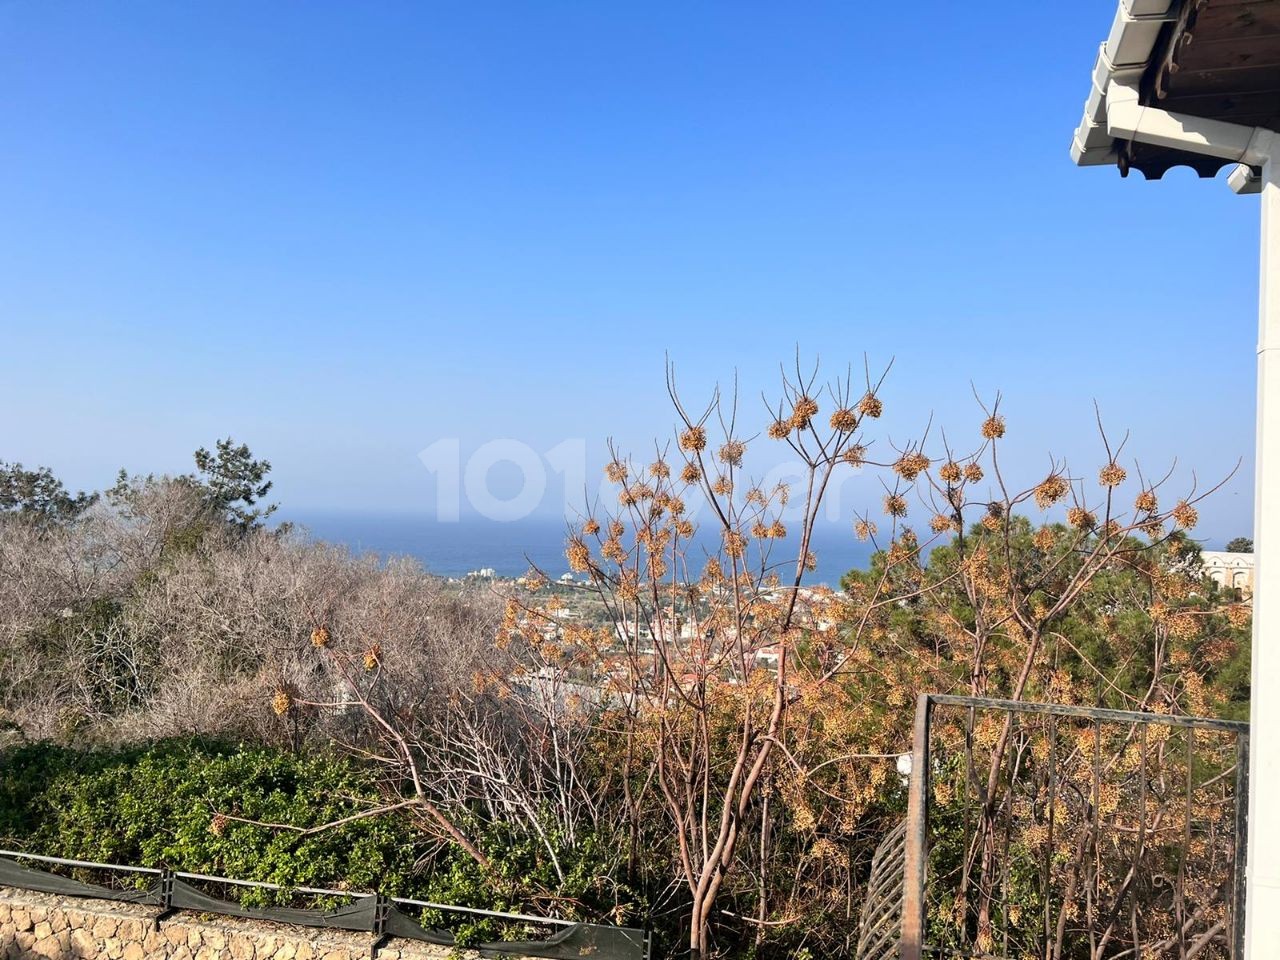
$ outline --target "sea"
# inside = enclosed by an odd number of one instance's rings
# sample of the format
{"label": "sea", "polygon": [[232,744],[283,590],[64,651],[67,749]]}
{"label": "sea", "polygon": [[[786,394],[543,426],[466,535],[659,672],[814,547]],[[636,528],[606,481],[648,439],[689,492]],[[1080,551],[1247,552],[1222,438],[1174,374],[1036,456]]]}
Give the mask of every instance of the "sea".
{"label": "sea", "polygon": [[[372,553],[383,559],[401,556],[416,558],[430,572],[443,577],[460,577],[487,568],[500,577],[517,577],[534,565],[554,578],[568,570],[564,552],[567,524],[560,518],[541,516],[506,522],[474,517],[446,523],[426,514],[323,511],[296,511],[278,517],[283,522],[289,522],[309,537],[346,546],[355,554]],[[867,567],[873,548],[855,538],[850,524],[822,523],[814,530],[813,547],[818,566],[804,581],[811,585],[826,584],[835,588],[848,570]],[[795,539],[778,541],[771,556],[774,561],[793,561],[799,549]],[[695,538],[689,565],[701,569],[701,558],[709,543],[706,537]]]}

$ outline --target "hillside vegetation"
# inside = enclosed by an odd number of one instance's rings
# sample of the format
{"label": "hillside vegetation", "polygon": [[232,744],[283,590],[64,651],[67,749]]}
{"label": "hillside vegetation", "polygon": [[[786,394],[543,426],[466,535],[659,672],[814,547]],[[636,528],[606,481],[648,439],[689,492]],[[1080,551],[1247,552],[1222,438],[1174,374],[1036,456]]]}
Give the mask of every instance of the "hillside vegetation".
{"label": "hillside vegetation", "polygon": [[[228,440],[198,455],[190,476],[127,476],[100,494],[70,494],[49,472],[7,465],[0,476],[0,701],[7,745],[0,774],[0,835],[28,849],[299,884],[356,888],[654,927],[665,950],[786,957],[850,952],[872,853],[906,805],[897,758],[909,750],[915,695],[929,691],[1239,718],[1247,711],[1249,608],[1199,575],[1195,497],[1174,498],[1122,467],[1107,445],[1099,468],[1077,476],[1060,463],[1025,487],[1008,486],[998,467],[1007,424],[994,405],[979,416],[971,451],[871,444],[884,411],[879,382],[821,388],[801,373],[787,379],[757,441],[787,444],[809,472],[799,485],[753,486],[729,397],[690,411],[672,387],[682,425],[669,452],[645,464],[616,451],[607,473],[618,499],[572,529],[565,554],[607,622],[584,622],[533,574],[526,588],[499,593],[442,582],[409,560],[384,563],[265,524],[270,466]],[[853,467],[881,473],[886,496],[853,527],[877,547],[870,569],[850,572],[839,591],[806,588],[809,538],[833,474]],[[994,923],[1019,923],[983,897],[949,906],[956,946],[988,943]],[[692,548],[694,500],[721,546],[709,556]],[[1085,867],[1070,836],[1053,859],[1064,883]],[[996,780],[1008,745],[997,730],[980,732]],[[1030,878],[1018,906],[1032,915],[1047,894]],[[789,526],[800,535],[800,557],[774,555]],[[1002,869],[994,855],[965,864],[980,880]],[[1041,857],[1032,839],[1006,856]]]}

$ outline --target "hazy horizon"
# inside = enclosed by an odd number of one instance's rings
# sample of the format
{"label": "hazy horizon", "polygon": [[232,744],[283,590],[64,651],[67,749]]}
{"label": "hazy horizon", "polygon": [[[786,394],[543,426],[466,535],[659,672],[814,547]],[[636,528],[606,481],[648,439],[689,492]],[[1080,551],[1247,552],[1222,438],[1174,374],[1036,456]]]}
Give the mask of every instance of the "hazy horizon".
{"label": "hazy horizon", "polygon": [[[674,422],[663,380],[668,355],[692,405],[738,374],[751,433],[766,423],[759,395],[775,396],[778,364],[820,356],[831,374],[897,361],[883,391],[882,444],[931,432],[968,448],[982,416],[972,396],[1002,394],[1010,428],[1003,462],[1019,482],[1036,483],[1057,455],[1088,479],[1104,460],[1093,417],[1096,399],[1114,440],[1133,430],[1123,461],[1159,476],[1177,459],[1171,494],[1216,483],[1243,457],[1242,470],[1201,508],[1200,534],[1218,542],[1251,530],[1258,203],[1178,168],[1156,183],[1073,166],[1067,154],[1097,43],[1114,13],[1114,0],[1087,0],[1071,10],[1002,1],[974,9],[941,2],[914,9],[932,25],[901,58],[902,16],[892,8],[816,3],[801,15],[760,4],[644,7],[264,4],[5,5],[0,11],[3,155],[0,401],[8,410],[0,459],[48,465],[72,487],[103,487],[121,466],[137,472],[190,470],[190,451],[230,434],[273,462],[276,498],[293,509],[436,509],[436,479],[419,454],[456,441],[463,464],[493,441],[513,440],[543,462],[547,509],[597,483],[610,437],[643,458]],[[752,445],[762,474],[785,452],[763,440]],[[583,452],[567,482],[555,459],[566,443]],[[1196,270],[1168,273],[1169,236]],[[874,510],[883,491],[863,487],[858,509]]]}

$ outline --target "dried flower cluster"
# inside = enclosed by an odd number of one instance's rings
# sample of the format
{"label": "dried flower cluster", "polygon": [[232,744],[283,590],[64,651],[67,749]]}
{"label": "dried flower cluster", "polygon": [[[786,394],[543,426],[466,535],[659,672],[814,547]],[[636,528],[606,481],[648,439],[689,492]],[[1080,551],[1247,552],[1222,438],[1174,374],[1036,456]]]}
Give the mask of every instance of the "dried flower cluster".
{"label": "dried flower cluster", "polygon": [[1005,420],[1002,416],[993,414],[984,421],[981,428],[981,435],[985,438],[989,440],[999,439],[1004,437],[1006,430]]}
{"label": "dried flower cluster", "polygon": [[923,472],[929,468],[931,460],[920,451],[916,450],[905,454],[897,460],[893,466],[894,471],[905,480],[913,481]]}
{"label": "dried flower cluster", "polygon": [[1035,487],[1034,494],[1036,504],[1042,511],[1059,502],[1067,496],[1069,489],[1067,481],[1060,474],[1052,474]]}
{"label": "dried flower cluster", "polygon": [[271,705],[272,711],[278,716],[284,716],[291,710],[293,703],[292,698],[288,692],[282,688],[278,688],[272,698]]}
{"label": "dried flower cluster", "polygon": [[700,425],[691,425],[679,436],[679,445],[682,450],[691,453],[697,453],[703,451],[707,444],[707,437],[705,428]]}
{"label": "dried flower cluster", "polygon": [[1127,476],[1127,472],[1113,460],[1101,469],[1099,473],[1099,484],[1109,488],[1118,486],[1126,480]]}
{"label": "dried flower cluster", "polygon": [[806,395],[801,395],[795,401],[790,420],[791,427],[796,430],[805,430],[809,428],[813,418],[819,411],[819,405],[814,399]]}
{"label": "dried flower cluster", "polygon": [[832,429],[840,433],[850,433],[857,429],[859,420],[857,411],[846,407],[841,407],[832,413],[830,420],[830,425]]}

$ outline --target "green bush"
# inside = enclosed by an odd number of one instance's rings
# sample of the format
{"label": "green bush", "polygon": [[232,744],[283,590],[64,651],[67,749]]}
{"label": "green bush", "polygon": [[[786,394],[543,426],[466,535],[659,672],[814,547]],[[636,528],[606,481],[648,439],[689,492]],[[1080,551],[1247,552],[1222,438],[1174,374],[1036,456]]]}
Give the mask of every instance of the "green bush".
{"label": "green bush", "polygon": [[[340,886],[399,895],[415,888],[415,832],[407,819],[380,815],[311,835],[215,818],[221,813],[267,823],[307,827],[328,823],[383,802],[371,775],[346,760],[323,756],[300,756],[262,748],[181,740],[107,753],[87,753],[45,744],[22,746],[6,754],[0,774],[0,831],[29,851],[81,859],[174,869],[295,886]],[[268,896],[264,891],[246,891],[247,898]]]}
{"label": "green bush", "polygon": [[[343,757],[321,754],[299,755],[263,747],[183,739],[112,751],[83,751],[47,743],[25,744],[0,753],[0,844],[30,852],[86,860],[172,869],[277,884],[371,891],[456,905],[520,912],[538,908],[524,896],[536,889],[556,891],[558,900],[581,903],[587,915],[599,915],[611,906],[616,891],[599,887],[616,848],[593,837],[556,851],[566,875],[561,885],[543,844],[511,826],[491,829],[477,839],[494,864],[488,875],[465,852],[422,834],[402,812],[372,817],[310,835],[217,818],[219,814],[304,828],[324,824],[386,802],[370,769]],[[423,919],[431,925],[453,927],[463,941],[492,938],[506,932],[499,923],[428,912]],[[286,903],[290,894],[243,887],[236,894],[248,905]]]}

